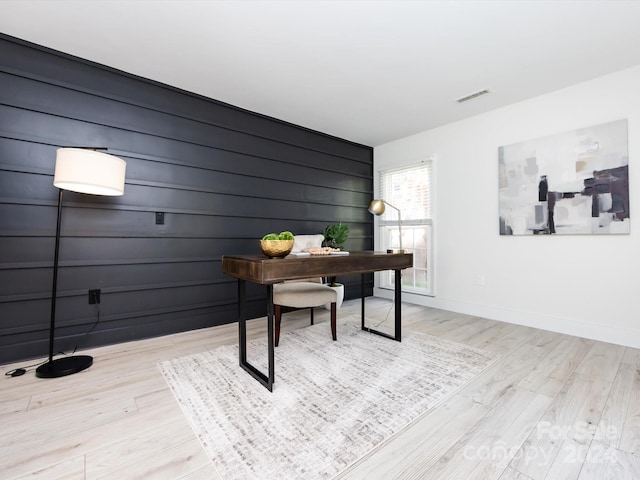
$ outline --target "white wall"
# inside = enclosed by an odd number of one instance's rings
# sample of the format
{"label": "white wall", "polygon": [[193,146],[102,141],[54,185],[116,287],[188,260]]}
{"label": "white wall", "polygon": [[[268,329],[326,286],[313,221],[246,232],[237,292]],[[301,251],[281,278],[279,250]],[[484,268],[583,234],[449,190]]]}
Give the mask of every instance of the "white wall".
{"label": "white wall", "polygon": [[[632,68],[380,146],[374,149],[374,171],[410,164],[431,156],[435,156],[435,298],[403,295],[405,300],[425,305],[640,348],[640,120],[640,65]],[[628,119],[631,235],[500,236],[498,218],[498,147],[624,118]],[[477,284],[478,275],[484,276],[485,286]],[[376,288],[376,294],[387,296],[387,292]]]}

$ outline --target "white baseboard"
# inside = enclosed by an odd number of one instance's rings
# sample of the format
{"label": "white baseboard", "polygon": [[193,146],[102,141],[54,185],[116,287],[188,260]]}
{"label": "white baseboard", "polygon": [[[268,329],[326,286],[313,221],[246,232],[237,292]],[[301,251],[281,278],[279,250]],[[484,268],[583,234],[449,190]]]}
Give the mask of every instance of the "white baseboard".
{"label": "white baseboard", "polygon": [[[515,310],[492,306],[450,300],[407,293],[402,293],[403,302],[411,303],[444,310],[466,314],[509,323],[531,327],[584,338],[636,348],[640,348],[640,330],[619,328],[606,325],[596,324],[545,314]],[[393,290],[376,288],[374,290],[374,296],[393,300]]]}

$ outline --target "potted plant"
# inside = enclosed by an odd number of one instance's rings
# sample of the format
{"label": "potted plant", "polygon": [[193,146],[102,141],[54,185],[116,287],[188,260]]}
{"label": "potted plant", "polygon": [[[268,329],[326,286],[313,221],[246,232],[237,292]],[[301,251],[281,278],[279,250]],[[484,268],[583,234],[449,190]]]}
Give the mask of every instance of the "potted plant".
{"label": "potted plant", "polygon": [[[338,248],[342,250],[342,246],[348,237],[349,229],[348,225],[347,225],[340,222],[326,227],[321,233],[324,237],[323,245],[334,248]],[[336,290],[338,296],[337,301],[337,307],[340,307],[344,298],[344,285],[336,282],[336,276],[331,277],[327,277],[327,284]],[[330,308],[330,303],[324,306],[328,311]]]}
{"label": "potted plant", "polygon": [[347,225],[340,222],[339,223],[332,225],[327,226],[321,233],[324,237],[324,245],[329,247],[342,249],[342,244],[346,241],[348,237],[349,229]]}

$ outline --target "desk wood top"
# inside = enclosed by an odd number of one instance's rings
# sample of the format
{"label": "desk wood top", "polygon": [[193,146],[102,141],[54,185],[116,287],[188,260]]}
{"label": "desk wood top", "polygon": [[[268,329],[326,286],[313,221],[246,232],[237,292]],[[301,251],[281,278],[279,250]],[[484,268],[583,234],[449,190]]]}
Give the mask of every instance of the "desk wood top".
{"label": "desk wood top", "polygon": [[398,270],[413,267],[413,254],[407,252],[402,254],[368,251],[352,252],[348,255],[288,256],[284,258],[270,258],[263,255],[223,255],[222,260],[222,269],[224,274],[240,279],[246,280],[261,284],[273,284],[288,280],[316,277],[322,277],[375,272],[373,271]]}

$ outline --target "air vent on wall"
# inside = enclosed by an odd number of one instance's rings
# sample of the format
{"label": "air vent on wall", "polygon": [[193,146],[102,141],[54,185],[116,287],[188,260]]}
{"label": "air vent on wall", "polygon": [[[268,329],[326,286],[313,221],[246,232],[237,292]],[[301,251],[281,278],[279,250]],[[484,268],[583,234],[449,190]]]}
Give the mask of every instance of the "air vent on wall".
{"label": "air vent on wall", "polygon": [[469,95],[462,97],[457,99],[456,102],[461,103],[463,103],[487,94],[491,92],[487,89],[483,89],[485,90],[478,91]]}

